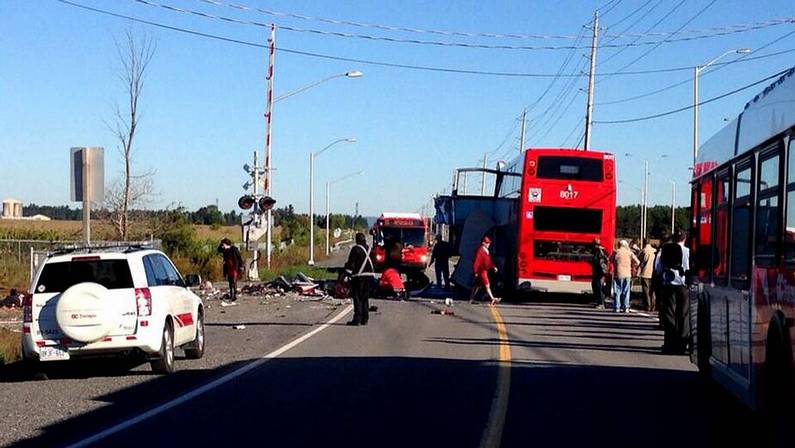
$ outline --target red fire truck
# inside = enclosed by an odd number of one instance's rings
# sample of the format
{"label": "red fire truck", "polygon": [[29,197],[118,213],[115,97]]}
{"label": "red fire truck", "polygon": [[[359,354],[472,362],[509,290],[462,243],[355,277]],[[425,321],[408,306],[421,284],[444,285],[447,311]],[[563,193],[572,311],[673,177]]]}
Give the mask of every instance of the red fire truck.
{"label": "red fire truck", "polygon": [[403,273],[416,272],[422,272],[427,268],[430,257],[429,250],[429,223],[427,218],[415,213],[383,213],[376,221],[371,230],[373,237],[373,246],[372,253],[376,269],[381,272],[386,266],[388,251],[393,245],[399,243],[402,247],[398,269]]}

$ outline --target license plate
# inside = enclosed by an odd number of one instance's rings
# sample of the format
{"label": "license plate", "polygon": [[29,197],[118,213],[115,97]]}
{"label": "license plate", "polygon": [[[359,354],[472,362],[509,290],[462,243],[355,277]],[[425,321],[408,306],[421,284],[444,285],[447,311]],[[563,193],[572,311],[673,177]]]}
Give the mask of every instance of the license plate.
{"label": "license plate", "polygon": [[59,346],[46,346],[40,348],[39,357],[40,361],[48,361],[69,360],[70,356],[67,350]]}
{"label": "license plate", "polygon": [[571,281],[571,276],[569,275],[558,275],[557,279],[560,281]]}

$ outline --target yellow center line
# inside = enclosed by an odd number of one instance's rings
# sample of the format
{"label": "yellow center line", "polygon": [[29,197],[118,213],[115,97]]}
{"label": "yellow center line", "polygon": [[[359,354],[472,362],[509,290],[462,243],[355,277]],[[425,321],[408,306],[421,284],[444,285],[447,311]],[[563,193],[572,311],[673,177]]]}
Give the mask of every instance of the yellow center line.
{"label": "yellow center line", "polygon": [[495,322],[500,343],[499,350],[499,364],[497,382],[492,402],[486,429],[481,440],[480,447],[499,447],[501,443],[505,419],[507,414],[511,375],[511,349],[509,344],[507,331],[501,314],[496,306],[490,306],[489,309],[492,317]]}

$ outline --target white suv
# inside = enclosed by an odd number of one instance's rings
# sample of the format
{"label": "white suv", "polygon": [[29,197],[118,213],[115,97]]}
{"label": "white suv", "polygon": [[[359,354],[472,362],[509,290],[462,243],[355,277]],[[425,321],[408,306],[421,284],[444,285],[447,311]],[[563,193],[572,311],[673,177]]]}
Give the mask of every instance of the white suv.
{"label": "white suv", "polygon": [[[113,355],[136,352],[145,356],[151,363],[152,371],[159,373],[172,373],[175,369],[174,347],[182,347],[187,358],[197,359],[202,357],[205,349],[204,312],[201,299],[191,291],[168,257],[160,251],[130,247],[122,249],[81,250],[51,254],[39,267],[23,306],[23,359],[32,363],[99,355]],[[192,283],[197,283],[195,276],[188,276]]]}

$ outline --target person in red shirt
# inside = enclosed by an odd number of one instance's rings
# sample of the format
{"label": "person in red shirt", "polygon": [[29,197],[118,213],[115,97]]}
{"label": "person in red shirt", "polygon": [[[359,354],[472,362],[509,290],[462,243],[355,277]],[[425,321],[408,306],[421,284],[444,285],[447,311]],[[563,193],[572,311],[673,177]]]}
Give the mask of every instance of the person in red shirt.
{"label": "person in red shirt", "polygon": [[217,250],[223,257],[223,275],[226,277],[229,284],[229,299],[233,302],[237,300],[237,280],[243,272],[244,264],[240,253],[237,247],[232,244],[231,239],[223,238]]}
{"label": "person in red shirt", "polygon": [[490,283],[488,275],[490,271],[496,272],[497,269],[492,260],[489,251],[489,247],[491,243],[491,239],[486,235],[482,241],[481,245],[476,251],[473,264],[474,279],[473,286],[470,298],[470,304],[475,303],[475,297],[482,286],[485,289],[486,293],[491,300],[491,304],[494,305],[499,302],[499,299],[494,297],[490,288]]}

